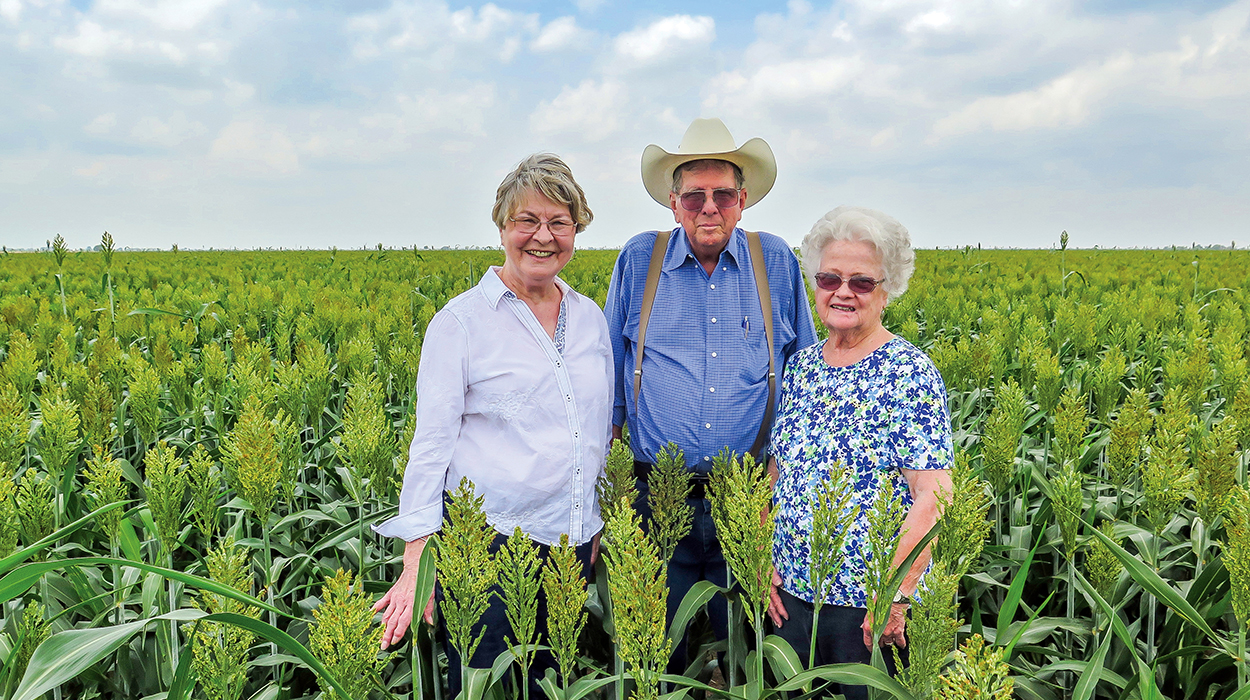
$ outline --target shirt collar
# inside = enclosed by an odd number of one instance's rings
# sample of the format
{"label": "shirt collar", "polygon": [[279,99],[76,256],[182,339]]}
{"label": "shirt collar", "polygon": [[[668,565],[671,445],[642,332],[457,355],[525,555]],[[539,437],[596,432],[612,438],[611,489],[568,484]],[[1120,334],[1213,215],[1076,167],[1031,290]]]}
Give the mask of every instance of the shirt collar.
{"label": "shirt collar", "polygon": [[[498,302],[511,291],[502,281],[498,274],[499,267],[493,265],[484,273],[478,285],[492,309],[497,308]],[[562,300],[574,298],[578,295],[571,287],[557,276],[554,281],[562,293]]]}
{"label": "shirt collar", "polygon": [[[670,271],[683,265],[688,260],[697,261],[690,247],[688,238],[683,227],[679,226],[672,231],[666,258],[662,268],[665,271]],[[722,253],[722,259],[727,259],[736,269],[739,265],[738,261],[747,256],[745,235],[741,228],[735,228],[725,249]]]}

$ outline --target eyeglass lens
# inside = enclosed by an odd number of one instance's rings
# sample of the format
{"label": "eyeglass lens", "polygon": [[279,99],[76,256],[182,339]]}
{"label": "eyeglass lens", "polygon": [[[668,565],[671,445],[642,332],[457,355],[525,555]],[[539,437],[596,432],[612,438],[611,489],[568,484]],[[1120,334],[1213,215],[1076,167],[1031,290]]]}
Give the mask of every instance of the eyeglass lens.
{"label": "eyeglass lens", "polygon": [[512,219],[518,231],[528,234],[536,233],[542,224],[546,223],[552,234],[563,235],[572,232],[574,226],[572,222],[565,220],[557,219],[544,222],[535,218],[527,217],[521,217]]}
{"label": "eyeglass lens", "polygon": [[864,276],[855,276],[845,279],[834,273],[816,273],[815,278],[818,287],[827,291],[835,291],[841,287],[842,283],[846,282],[849,289],[856,294],[867,294],[872,292],[880,282]]}
{"label": "eyeglass lens", "polygon": [[[735,206],[738,202],[739,190],[727,188],[712,189],[712,201],[719,209],[726,209]],[[682,207],[688,211],[700,211],[706,203],[707,194],[705,190],[697,190],[684,193],[680,195]]]}

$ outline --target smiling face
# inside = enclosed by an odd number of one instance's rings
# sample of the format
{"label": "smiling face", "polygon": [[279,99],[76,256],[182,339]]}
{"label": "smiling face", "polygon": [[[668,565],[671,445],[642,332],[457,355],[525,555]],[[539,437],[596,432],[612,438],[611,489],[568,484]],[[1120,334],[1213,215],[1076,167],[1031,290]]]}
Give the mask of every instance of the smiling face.
{"label": "smiling face", "polygon": [[[676,220],[685,230],[692,251],[700,261],[715,260],[725,248],[734,229],[741,218],[746,196],[745,187],[741,190],[734,206],[721,209],[714,203],[710,192],[717,189],[736,189],[733,167],[728,162],[721,162],[716,165],[683,172],[681,193],[670,193],[670,204]],[[697,211],[688,211],[681,206],[680,194],[700,190],[707,194],[703,207]]]}
{"label": "smiling face", "polygon": [[535,233],[523,233],[518,228],[515,219],[531,218],[544,222],[558,221],[572,222],[568,206],[556,203],[539,193],[530,191],[520,198],[520,204],[510,216],[501,232],[501,241],[505,254],[503,273],[505,280],[512,279],[525,288],[544,287],[553,283],[555,278],[573,255],[575,234],[553,235],[549,227],[542,224]]}
{"label": "smiling face", "polygon": [[818,314],[821,321],[831,333],[856,336],[870,333],[881,327],[881,317],[888,300],[888,296],[883,286],[879,285],[869,294],[857,294],[851,291],[845,280],[858,274],[878,280],[884,277],[879,253],[871,242],[856,240],[837,240],[827,245],[821,257],[820,272],[838,274],[844,281],[836,291],[829,291],[816,287],[814,294]]}

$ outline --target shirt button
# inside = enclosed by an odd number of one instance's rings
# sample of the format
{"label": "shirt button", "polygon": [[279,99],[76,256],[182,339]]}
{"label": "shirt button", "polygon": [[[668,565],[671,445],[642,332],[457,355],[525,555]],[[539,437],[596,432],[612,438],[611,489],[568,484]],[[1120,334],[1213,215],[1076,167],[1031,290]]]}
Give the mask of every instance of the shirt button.
{"label": "shirt button", "polygon": [[561,367],[561,363],[562,362],[558,361],[555,363],[557,367]]}
{"label": "shirt button", "polygon": [[580,437],[579,436],[579,432],[575,432],[573,437],[576,438]]}
{"label": "shirt button", "polygon": [[705,423],[705,428],[710,429],[711,427],[710,423]]}
{"label": "shirt button", "polygon": [[715,284],[711,284],[710,287],[710,289],[715,290],[716,287]]}
{"label": "shirt button", "polygon": [[707,462],[711,460],[711,458],[705,456],[704,461]]}
{"label": "shirt button", "polygon": [[723,266],[722,269],[723,271],[727,271],[727,266]]}
{"label": "shirt button", "polygon": [[709,391],[711,392],[715,392],[715,388],[713,387],[709,387]]}
{"label": "shirt button", "polygon": [[712,323],[716,323],[717,321],[718,320],[714,317],[712,317],[711,320]]}
{"label": "shirt button", "polygon": [[566,395],[566,401],[571,401],[571,397],[570,395]]}
{"label": "shirt button", "polygon": [[714,358],[718,357],[716,352],[712,352],[711,355]]}
{"label": "shirt button", "polygon": [[580,503],[578,503],[574,505],[575,510],[579,510],[580,508]]}

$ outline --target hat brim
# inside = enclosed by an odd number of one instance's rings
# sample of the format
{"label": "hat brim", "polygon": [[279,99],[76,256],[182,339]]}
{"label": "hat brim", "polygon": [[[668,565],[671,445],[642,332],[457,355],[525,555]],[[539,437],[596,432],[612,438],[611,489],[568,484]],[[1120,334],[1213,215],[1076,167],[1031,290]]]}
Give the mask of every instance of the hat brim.
{"label": "hat brim", "polygon": [[670,153],[655,144],[649,145],[643,152],[641,165],[643,184],[652,198],[666,208],[671,208],[670,197],[673,174],[677,167],[691,161],[708,159],[723,160],[737,165],[743,172],[747,197],[744,208],[749,208],[764,198],[774,185],[777,171],[775,158],[771,148],[762,138],[752,138],[733,151],[706,153]]}

